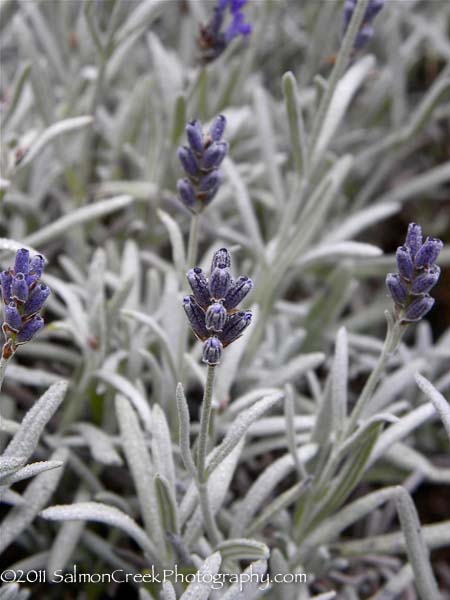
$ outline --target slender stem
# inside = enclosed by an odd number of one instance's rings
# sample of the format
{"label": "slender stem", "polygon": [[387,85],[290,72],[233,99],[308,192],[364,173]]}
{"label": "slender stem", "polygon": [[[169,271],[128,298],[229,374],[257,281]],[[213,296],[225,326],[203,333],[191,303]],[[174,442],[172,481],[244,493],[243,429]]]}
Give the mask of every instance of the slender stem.
{"label": "slender stem", "polygon": [[[198,237],[200,218],[200,214],[194,214],[191,220],[188,244],[187,258],[186,263],[186,269],[194,267],[197,259],[198,243]],[[188,338],[188,325],[183,321],[183,322],[179,337],[177,362],[178,374],[178,380],[184,382],[185,371],[184,356],[186,349]]]}
{"label": "slender stem", "polygon": [[206,467],[206,459],[212,408],[212,401],[215,372],[215,365],[208,365],[201,414],[197,461],[197,482],[200,499],[200,504],[202,512],[204,524],[210,540],[216,546],[220,540],[220,533],[217,527],[211,505],[210,505],[208,493]]}
{"label": "slender stem", "polygon": [[7,359],[2,356],[0,359],[0,390],[1,392],[3,382],[5,375],[7,365],[9,361],[9,359]]}
{"label": "slender stem", "polygon": [[358,419],[366,407],[372,396],[381,376],[386,368],[388,361],[392,354],[396,349],[406,328],[397,321],[389,323],[383,347],[377,363],[375,367],[371,373],[351,414],[343,439],[348,437],[356,425]]}
{"label": "slender stem", "polygon": [[312,132],[310,137],[309,150],[308,154],[314,158],[314,153],[317,142],[320,136],[321,129],[327,112],[337,85],[345,70],[348,64],[357,34],[361,26],[369,1],[370,0],[359,0],[357,4],[338,53],[335,64],[328,81],[328,85],[315,116]]}
{"label": "slender stem", "polygon": [[187,261],[187,268],[193,267],[197,259],[198,241],[198,237],[200,218],[200,214],[194,214],[191,220],[189,238],[188,244]]}
{"label": "slender stem", "polygon": [[197,462],[198,477],[200,484],[205,483],[206,479],[206,461],[207,449],[212,408],[212,401],[215,372],[215,365],[208,365],[207,370],[207,376],[205,386],[201,412]]}

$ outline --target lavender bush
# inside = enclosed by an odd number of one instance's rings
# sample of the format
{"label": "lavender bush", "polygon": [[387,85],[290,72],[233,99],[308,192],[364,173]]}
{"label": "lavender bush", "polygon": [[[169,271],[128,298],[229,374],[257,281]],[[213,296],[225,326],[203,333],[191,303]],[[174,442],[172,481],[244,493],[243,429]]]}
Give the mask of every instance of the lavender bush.
{"label": "lavender bush", "polygon": [[139,598],[143,600],[253,600],[450,598],[450,453],[449,186],[450,4],[417,0],[276,0],[26,0],[4,0],[0,6],[1,60],[0,246],[2,353],[0,364],[0,598]]}

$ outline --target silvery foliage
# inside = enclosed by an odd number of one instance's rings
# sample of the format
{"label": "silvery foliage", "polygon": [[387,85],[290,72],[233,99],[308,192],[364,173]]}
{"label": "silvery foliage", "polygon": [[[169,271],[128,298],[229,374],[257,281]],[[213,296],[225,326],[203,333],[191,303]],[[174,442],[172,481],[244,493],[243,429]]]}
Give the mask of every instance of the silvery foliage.
{"label": "silvery foliage", "polygon": [[[427,321],[410,325],[397,351],[385,354],[383,368],[377,369],[385,311],[392,309],[383,284],[387,272],[395,269],[395,257],[363,239],[378,240],[386,219],[407,211],[414,201],[428,235],[443,236],[448,223],[450,162],[436,161],[430,149],[445,144],[444,120],[449,118],[450,44],[445,32],[450,13],[449,3],[390,2],[376,18],[374,39],[362,53],[353,53],[352,43],[368,0],[357,10],[332,66],[322,61],[340,47],[340,2],[254,2],[249,12],[254,29],[249,47],[234,42],[205,70],[196,66],[195,21],[207,20],[208,1],[187,2],[190,14],[180,14],[176,0],[39,2],[4,1],[0,7],[5,100],[2,128],[0,224],[0,262],[3,269],[21,246],[44,254],[49,262],[43,280],[54,291],[47,305],[51,323],[36,340],[22,347],[7,369],[1,400],[0,500],[7,506],[0,529],[4,568],[60,569],[97,564],[105,573],[119,567],[132,574],[151,564],[168,568],[176,562],[206,573],[238,572],[251,562],[255,572],[308,572],[309,584],[298,588],[274,586],[267,596],[287,600],[302,598],[360,597],[361,577],[344,580],[339,576],[371,555],[378,583],[378,598],[397,598],[414,583],[422,599],[439,597],[428,552],[449,545],[450,520],[420,526],[410,494],[420,483],[450,484],[450,469],[433,463],[433,453],[448,453],[450,330],[434,341]],[[205,535],[195,479],[195,439],[199,424],[190,414],[206,378],[198,344],[189,341],[181,304],[192,251],[187,242],[191,217],[176,198],[176,180],[181,176],[176,154],[187,121],[195,114],[205,123],[218,113],[225,113],[230,151],[223,163],[224,183],[200,222],[198,264],[207,269],[214,249],[230,246],[238,272],[248,273],[254,281],[252,328],[225,353],[214,384],[215,443],[207,462],[209,500],[222,537],[216,545]],[[166,584],[162,590],[138,586],[142,598],[259,598],[262,594],[255,585],[218,591]],[[440,69],[432,81],[412,96],[407,89],[410,71],[428,61]],[[348,428],[361,380],[371,381],[356,427]],[[9,584],[0,591],[2,597],[25,598],[33,585]],[[102,538],[90,522],[104,523],[109,533]],[[443,270],[450,262],[448,246],[438,262]],[[343,533],[356,522],[359,526],[352,538]]]}

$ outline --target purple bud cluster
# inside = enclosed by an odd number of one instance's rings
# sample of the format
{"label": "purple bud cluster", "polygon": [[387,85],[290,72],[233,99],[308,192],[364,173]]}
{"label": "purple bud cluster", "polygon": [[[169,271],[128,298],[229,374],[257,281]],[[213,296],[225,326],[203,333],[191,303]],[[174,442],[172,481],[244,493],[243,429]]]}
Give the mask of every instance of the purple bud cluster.
{"label": "purple bud cluster", "polygon": [[[373,36],[374,30],[371,23],[384,6],[385,0],[370,0],[365,13],[362,24],[354,43],[354,48],[358,50],[362,48]],[[342,36],[344,36],[352,17],[358,0],[345,0],[343,16],[342,32]]]}
{"label": "purple bud cluster", "polygon": [[[209,62],[215,59],[224,51],[231,40],[239,36],[248,37],[252,30],[251,24],[246,22],[242,9],[247,4],[248,0],[217,0],[213,14],[208,23],[200,28],[200,33],[198,43],[202,53],[202,58],[204,62]],[[223,29],[227,9],[229,9],[231,19],[227,27]]]}
{"label": "purple bud cluster", "polygon": [[193,294],[183,298],[183,306],[192,329],[197,338],[204,342],[203,351],[203,361],[210,365],[215,365],[220,362],[222,350],[241,336],[250,323],[252,316],[251,311],[238,311],[237,306],[247,295],[254,285],[250,278],[243,276],[234,279],[230,272],[231,260],[230,255],[227,249],[223,248],[215,252],[212,261],[209,279],[199,267],[191,268],[186,275]]}
{"label": "purple bud cluster", "polygon": [[429,294],[430,290],[437,284],[440,274],[440,269],[435,263],[443,246],[442,240],[434,238],[428,238],[423,243],[421,227],[415,223],[411,223],[408,228],[405,244],[397,249],[396,258],[398,273],[388,273],[386,280],[386,285],[395,304],[397,316],[402,323],[419,321],[428,313],[434,304],[434,299]]}
{"label": "purple bud cluster", "polygon": [[221,140],[226,126],[226,120],[223,115],[219,115],[213,121],[207,133],[204,134],[201,122],[197,120],[190,121],[186,127],[188,146],[181,146],[178,150],[178,157],[187,177],[178,181],[177,186],[180,198],[185,206],[193,213],[199,213],[210,203],[216,194],[222,182],[223,176],[219,168],[228,151],[228,143]]}
{"label": "purple bud cluster", "polygon": [[3,332],[6,338],[6,342],[3,348],[3,357],[8,358],[15,352],[18,346],[31,340],[44,326],[44,322],[40,314],[44,304],[50,294],[50,288],[40,281],[45,262],[44,256],[38,254],[30,259],[29,251],[22,248],[17,251],[14,266],[0,273],[0,285],[1,297],[5,306],[4,313],[4,321],[2,327]]}

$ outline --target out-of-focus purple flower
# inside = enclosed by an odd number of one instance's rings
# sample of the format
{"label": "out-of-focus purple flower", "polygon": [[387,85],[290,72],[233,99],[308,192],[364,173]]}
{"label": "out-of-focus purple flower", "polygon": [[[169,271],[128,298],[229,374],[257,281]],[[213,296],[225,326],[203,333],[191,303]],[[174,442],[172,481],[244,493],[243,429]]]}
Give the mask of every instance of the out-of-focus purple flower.
{"label": "out-of-focus purple flower", "polygon": [[[242,10],[249,0],[217,0],[212,16],[208,22],[200,27],[200,34],[198,40],[198,44],[200,48],[203,62],[210,62],[214,60],[224,51],[231,40],[237,37],[248,37],[252,30],[251,24],[245,21],[245,17]],[[223,29],[224,21],[225,23],[227,9],[229,9],[230,19],[228,25]]]}
{"label": "out-of-focus purple flower", "polygon": [[251,311],[237,311],[236,307],[246,296],[253,287],[252,281],[247,277],[242,276],[234,280],[231,275],[231,258],[227,248],[221,248],[215,252],[212,260],[209,279],[201,269],[196,267],[188,271],[187,278],[193,292],[193,296],[186,296],[183,301],[183,306],[191,327],[196,337],[204,342],[203,361],[211,365],[219,364],[223,349],[240,337],[251,322],[252,315]]}
{"label": "out-of-focus purple flower", "polygon": [[213,121],[207,133],[203,133],[202,124],[197,120],[190,121],[185,128],[189,146],[183,146],[178,149],[178,156],[187,177],[178,181],[177,186],[179,196],[184,205],[193,213],[200,213],[211,202],[218,190],[223,178],[219,167],[228,152],[228,143],[221,140],[227,122],[223,115],[218,115]]}
{"label": "out-of-focus purple flower", "polygon": [[[362,24],[355,40],[354,45],[354,49],[360,49],[373,37],[374,31],[371,23],[384,6],[386,0],[370,0],[364,15]],[[345,0],[342,22],[342,37],[344,36],[352,18],[358,0]]]}
{"label": "out-of-focus purple flower", "polygon": [[389,292],[395,304],[395,315],[401,323],[420,321],[431,309],[434,303],[434,299],[428,293],[438,282],[440,274],[440,269],[435,263],[443,246],[442,240],[434,238],[428,238],[423,242],[421,227],[415,223],[411,223],[408,228],[405,244],[397,249],[396,258],[398,273],[389,273],[386,278],[386,284]]}
{"label": "out-of-focus purple flower", "polygon": [[42,309],[50,293],[50,288],[40,281],[44,266],[45,260],[41,255],[36,255],[30,260],[29,251],[22,248],[16,252],[14,266],[0,273],[0,295],[5,306],[5,315],[2,329],[6,339],[2,352],[3,358],[9,358],[16,350],[18,346],[31,340],[44,326],[43,318],[38,314]]}

